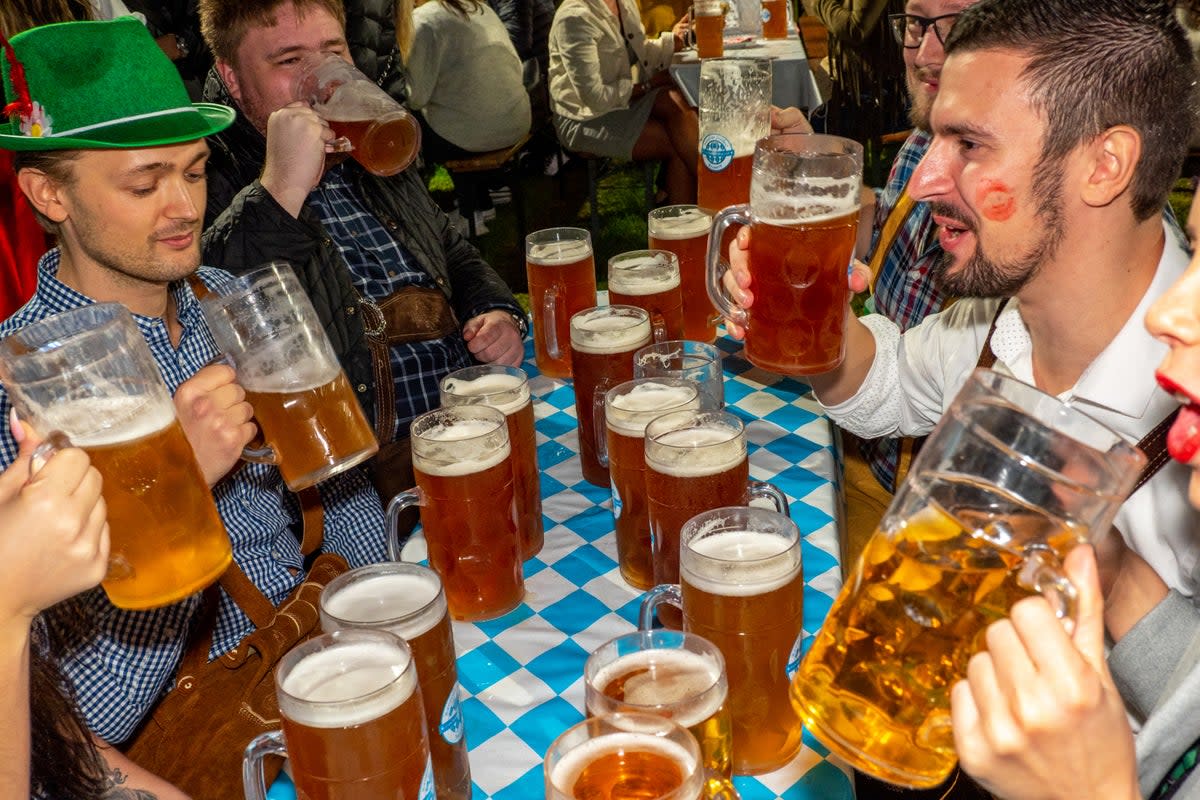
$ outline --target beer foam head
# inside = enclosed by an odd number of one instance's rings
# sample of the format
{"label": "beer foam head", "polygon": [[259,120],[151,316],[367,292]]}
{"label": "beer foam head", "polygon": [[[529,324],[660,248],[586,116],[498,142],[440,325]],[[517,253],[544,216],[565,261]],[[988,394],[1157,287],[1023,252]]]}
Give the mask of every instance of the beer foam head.
{"label": "beer foam head", "polygon": [[720,426],[696,426],[669,431],[655,437],[646,450],[647,465],[658,472],[676,477],[699,477],[721,473],[736,466],[747,457],[744,437],[731,428]]}
{"label": "beer foam head", "polygon": [[548,242],[530,245],[527,249],[527,258],[530,263],[548,266],[552,266],[573,263],[592,256],[592,249],[590,241],[586,239],[576,239]]}
{"label": "beer foam head", "polygon": [[459,398],[479,398],[488,405],[507,415],[519,410],[531,401],[527,381],[520,376],[501,372],[488,372],[472,378],[448,377],[442,381],[443,394]]}
{"label": "beer foam head", "polygon": [[681,550],[680,567],[682,580],[703,591],[720,596],[751,596],[776,590],[801,577],[801,561],[799,548],[790,539],[768,532],[747,530],[735,531],[731,530],[694,538]]}
{"label": "beer foam head", "polygon": [[666,251],[644,251],[639,255],[634,255],[610,262],[608,277],[608,287],[611,292],[633,296],[646,295],[668,290],[680,285],[680,275],[677,261],[672,254]]}
{"label": "beer foam head", "polygon": [[672,384],[650,381],[635,384],[628,392],[613,395],[606,409],[606,419],[608,427],[623,435],[636,438],[644,435],[646,425],[657,416],[670,411],[699,407],[698,391],[696,387],[678,383]]}
{"label": "beer foam head", "polygon": [[407,640],[412,640],[434,627],[446,615],[447,605],[435,579],[416,571],[395,571],[386,569],[387,565],[381,565],[375,574],[345,583],[331,594],[327,588],[321,599],[322,624],[334,629],[345,626],[372,626],[386,623],[386,629]]}
{"label": "beer foam head", "polygon": [[344,643],[315,652],[299,661],[283,680],[279,699],[282,713],[295,722],[312,727],[331,728],[359,725],[380,717],[402,704],[411,696],[416,686],[416,670],[407,669],[411,661],[410,655],[396,644],[380,641],[356,641]]}
{"label": "beer foam head", "polygon": [[[651,327],[648,315],[639,309],[637,314],[623,312],[630,306],[611,306],[591,309],[576,313],[570,320],[572,349],[591,354],[608,354],[632,350],[651,341]],[[613,309],[622,309],[619,314]]]}
{"label": "beer foam head", "polygon": [[[423,430],[413,440],[413,466],[428,475],[449,476],[461,476],[483,471],[500,463],[509,456],[511,449],[506,435],[500,436],[496,425],[491,421],[484,419],[454,419]],[[498,434],[492,438],[488,434]]]}
{"label": "beer foam head", "polygon": [[768,181],[758,180],[759,174],[756,169],[755,179],[751,184],[750,204],[753,217],[770,222],[788,224],[817,224],[857,213],[860,207],[859,188],[862,182],[857,178],[797,177],[775,181],[775,187]]}
{"label": "beer foam head", "polygon": [[258,393],[293,393],[311,390],[329,384],[338,377],[340,366],[336,361],[322,358],[295,357],[299,350],[294,347],[295,336],[290,339],[259,348],[253,352],[240,355],[237,360],[238,380],[245,390]]}
{"label": "beer foam head", "polygon": [[157,397],[126,396],[83,398],[57,404],[41,410],[42,425],[47,426],[47,430],[58,430],[67,434],[75,447],[98,447],[124,443],[147,437],[171,425],[175,420],[174,407],[169,401],[159,403]]}
{"label": "beer foam head", "polygon": [[[716,712],[726,700],[727,691],[711,691],[721,680],[721,668],[713,659],[703,654],[680,648],[660,648],[634,652],[619,658],[602,668],[589,682],[600,689],[630,673],[641,673],[624,680],[623,699],[615,702],[620,705],[650,708],[673,706],[666,715],[684,727],[690,727],[703,721]],[[590,710],[598,716],[609,709],[601,707]],[[684,703],[695,698],[695,703]]]}
{"label": "beer foam head", "polygon": [[651,216],[649,220],[649,235],[654,238],[665,240],[677,240],[688,239],[708,233],[711,228],[712,216],[697,208],[682,209],[676,216]]}
{"label": "beer foam head", "polygon": [[571,790],[586,768],[595,761],[607,755],[628,752],[645,752],[654,753],[677,763],[685,779],[696,769],[697,761],[695,755],[682,745],[654,733],[624,732],[614,732],[592,738],[570,750],[555,764],[550,777],[552,784],[570,796],[575,796]]}

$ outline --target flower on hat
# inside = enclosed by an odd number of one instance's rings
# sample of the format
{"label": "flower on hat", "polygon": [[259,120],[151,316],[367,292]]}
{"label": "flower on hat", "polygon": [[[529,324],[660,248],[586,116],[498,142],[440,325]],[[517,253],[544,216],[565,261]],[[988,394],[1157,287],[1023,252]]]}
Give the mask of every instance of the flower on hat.
{"label": "flower on hat", "polygon": [[52,119],[39,102],[32,100],[30,114],[20,116],[20,129],[23,134],[33,137],[49,136],[52,132]]}

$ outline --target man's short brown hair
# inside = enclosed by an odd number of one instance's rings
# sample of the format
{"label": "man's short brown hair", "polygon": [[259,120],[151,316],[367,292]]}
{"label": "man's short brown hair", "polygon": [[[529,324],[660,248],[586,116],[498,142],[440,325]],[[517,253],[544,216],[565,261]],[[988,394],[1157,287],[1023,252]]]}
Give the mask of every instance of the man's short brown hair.
{"label": "man's short brown hair", "polygon": [[276,11],[282,5],[293,5],[301,15],[309,9],[314,8],[325,10],[345,26],[345,11],[342,0],[199,0],[199,11],[202,35],[217,60],[236,65],[236,54],[242,40],[249,29],[258,26],[269,27],[277,24]]}

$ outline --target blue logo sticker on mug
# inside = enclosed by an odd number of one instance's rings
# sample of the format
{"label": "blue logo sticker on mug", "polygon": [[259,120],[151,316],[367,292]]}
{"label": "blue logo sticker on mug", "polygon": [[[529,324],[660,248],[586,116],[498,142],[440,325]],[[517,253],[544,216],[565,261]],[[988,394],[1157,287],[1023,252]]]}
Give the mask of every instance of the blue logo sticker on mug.
{"label": "blue logo sticker on mug", "polygon": [[704,136],[700,144],[700,153],[706,167],[713,172],[720,172],[731,164],[735,154],[731,141],[723,135],[715,133],[710,133]]}
{"label": "blue logo sticker on mug", "polygon": [[789,656],[785,671],[789,681],[794,678],[794,676],[798,670],[802,656],[802,643],[804,635],[802,631],[797,637]]}
{"label": "blue logo sticker on mug", "polygon": [[436,794],[435,790],[431,759],[427,759],[427,765],[423,775],[419,791],[419,800],[436,800]]}
{"label": "blue logo sticker on mug", "polygon": [[770,10],[764,6],[761,11],[761,18],[763,23],[769,22],[772,16]]}
{"label": "blue logo sticker on mug", "polygon": [[456,744],[462,740],[464,732],[464,722],[459,699],[457,682],[449,693],[443,709],[439,726],[439,730],[444,740],[451,744]]}

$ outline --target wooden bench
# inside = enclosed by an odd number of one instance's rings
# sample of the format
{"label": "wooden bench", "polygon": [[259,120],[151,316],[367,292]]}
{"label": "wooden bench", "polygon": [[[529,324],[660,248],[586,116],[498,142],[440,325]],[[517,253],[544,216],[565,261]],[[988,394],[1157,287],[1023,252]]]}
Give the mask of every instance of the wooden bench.
{"label": "wooden bench", "polygon": [[[512,201],[517,217],[518,241],[523,243],[526,232],[526,222],[524,201],[521,182],[516,170],[520,154],[531,140],[531,134],[527,132],[514,144],[505,148],[474,154],[470,158],[447,160],[443,165],[452,177],[458,174],[495,174],[503,177],[512,190]],[[460,204],[468,207],[459,209],[468,222],[469,237],[474,238],[476,234],[475,217],[475,200],[473,192],[460,192]]]}

